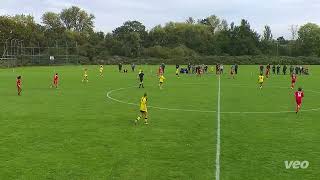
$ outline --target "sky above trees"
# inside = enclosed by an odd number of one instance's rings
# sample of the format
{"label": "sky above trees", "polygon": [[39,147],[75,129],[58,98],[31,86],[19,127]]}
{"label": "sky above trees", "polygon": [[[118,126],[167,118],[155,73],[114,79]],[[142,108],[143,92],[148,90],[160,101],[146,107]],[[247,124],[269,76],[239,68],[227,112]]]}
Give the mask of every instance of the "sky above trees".
{"label": "sky above trees", "polygon": [[234,21],[237,25],[241,19],[247,19],[250,23],[253,29],[262,34],[265,24],[271,27],[274,37],[284,36],[289,39],[290,35],[289,29],[291,25],[302,25],[311,22],[320,24],[320,13],[317,13],[320,7],[320,1],[316,0],[223,0],[130,0],[97,0],[93,1],[81,0],[26,0],[22,1],[18,0],[0,0],[1,7],[0,10],[0,15],[11,15],[24,13],[33,15],[37,22],[41,23],[41,17],[43,13],[48,11],[59,12],[61,9],[76,5],[95,15],[95,29],[106,32],[110,32],[121,25],[128,20],[137,20],[143,23],[149,29],[159,24],[164,24],[170,21],[184,21],[190,16],[196,19],[201,19],[213,14],[225,19],[230,23]]}

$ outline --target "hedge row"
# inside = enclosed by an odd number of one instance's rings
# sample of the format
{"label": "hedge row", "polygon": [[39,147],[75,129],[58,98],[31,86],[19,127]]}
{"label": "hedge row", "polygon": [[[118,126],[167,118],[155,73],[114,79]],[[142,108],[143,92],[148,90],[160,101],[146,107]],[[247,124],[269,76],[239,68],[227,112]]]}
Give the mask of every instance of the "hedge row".
{"label": "hedge row", "polygon": [[268,64],[277,64],[310,65],[320,65],[320,58],[316,57],[294,57],[282,56],[278,57],[274,56],[190,56],[186,57],[166,58],[143,57],[141,58],[131,58],[125,57],[113,56],[91,60],[83,56],[79,56],[71,59],[61,58],[56,58],[54,63],[50,62],[49,57],[45,57],[33,59],[27,58],[22,58],[15,61],[11,60],[0,60],[0,67],[26,66],[53,65],[76,64],[119,64],[120,62],[123,64],[146,64],[155,65],[163,63],[168,64],[189,64],[187,63],[196,64],[205,64],[210,65],[219,63],[222,64],[234,64],[245,65]]}
{"label": "hedge row", "polygon": [[187,63],[196,64],[206,64],[210,65],[219,63],[220,64],[239,64],[245,65],[268,64],[282,64],[305,65],[320,65],[320,58],[316,57],[294,57],[282,56],[278,57],[274,56],[199,56],[181,57],[164,59],[158,58],[149,58],[151,57],[143,58],[133,58],[119,57],[115,57],[108,57],[102,60],[96,60],[94,64],[117,64],[120,62],[124,64],[129,64],[133,63],[140,64],[159,64],[163,63],[168,64],[189,64]]}

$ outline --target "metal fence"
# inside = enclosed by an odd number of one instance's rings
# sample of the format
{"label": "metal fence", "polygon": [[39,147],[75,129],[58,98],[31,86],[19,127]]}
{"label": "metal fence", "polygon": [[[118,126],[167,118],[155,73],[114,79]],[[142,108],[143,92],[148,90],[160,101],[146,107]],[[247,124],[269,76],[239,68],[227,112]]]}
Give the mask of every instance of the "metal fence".
{"label": "metal fence", "polygon": [[[51,65],[74,64],[79,64],[79,51],[78,46],[76,43],[72,45],[65,43],[64,45],[60,45],[56,42],[55,46],[48,46],[44,47],[39,44],[35,46],[24,46],[23,40],[15,39],[6,39],[0,43],[0,66],[5,67],[11,67],[33,65]],[[55,58],[49,58],[53,56]]]}

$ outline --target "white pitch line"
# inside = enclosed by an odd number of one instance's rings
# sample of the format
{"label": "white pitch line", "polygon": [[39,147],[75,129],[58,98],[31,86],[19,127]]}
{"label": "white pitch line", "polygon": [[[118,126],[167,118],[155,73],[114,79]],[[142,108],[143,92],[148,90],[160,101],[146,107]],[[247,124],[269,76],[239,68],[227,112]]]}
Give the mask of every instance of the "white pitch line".
{"label": "white pitch line", "polygon": [[221,79],[220,81],[220,76],[219,74],[218,83],[218,92],[217,109],[217,136],[216,153],[216,180],[220,180],[220,88],[221,90],[220,83]]}
{"label": "white pitch line", "polygon": [[[221,112],[220,110],[219,114],[274,114],[291,113],[295,113],[295,111],[252,111],[233,112],[232,111],[226,112]],[[206,110],[188,109],[169,108],[165,107],[151,106],[147,106],[154,109],[162,110],[175,111],[190,112],[209,113],[216,113],[217,111]],[[137,103],[133,103],[124,101],[111,97],[111,95],[113,92],[122,90],[130,88],[136,88],[136,86],[132,86],[130,87],[115,89],[111,90],[107,92],[107,98],[108,98],[116,102],[129,105],[138,106],[140,105]],[[301,112],[307,112],[316,111],[320,111],[320,107],[316,108],[308,109],[302,109]],[[312,90],[305,90],[307,91],[315,93],[320,93],[320,92]],[[197,83],[189,83],[192,84],[199,84]],[[280,88],[285,88],[283,87],[277,87]]]}

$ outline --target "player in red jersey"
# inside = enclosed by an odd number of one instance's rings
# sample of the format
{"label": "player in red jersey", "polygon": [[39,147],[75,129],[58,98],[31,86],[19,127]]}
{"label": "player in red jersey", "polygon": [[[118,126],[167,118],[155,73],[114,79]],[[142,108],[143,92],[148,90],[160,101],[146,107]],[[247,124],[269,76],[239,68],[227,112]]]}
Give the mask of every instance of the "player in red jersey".
{"label": "player in red jersey", "polygon": [[21,76],[18,76],[17,79],[16,83],[18,92],[18,95],[21,96],[21,90],[22,92],[21,83]]}
{"label": "player in red jersey", "polygon": [[269,78],[270,73],[270,69],[271,67],[269,63],[266,67],[266,77]]}
{"label": "player in red jersey", "polygon": [[158,76],[164,75],[163,74],[163,68],[160,66],[158,70]]}
{"label": "player in red jersey", "polygon": [[58,88],[58,83],[59,79],[58,74],[57,72],[54,76],[53,81],[53,86],[56,88]]}
{"label": "player in red jersey", "polygon": [[298,92],[297,90],[294,95],[295,95],[296,101],[296,113],[298,113],[300,109],[302,104],[302,100],[304,96],[304,91],[303,93],[302,88],[298,88]]}
{"label": "player in red jersey", "polygon": [[296,74],[293,73],[291,76],[291,89],[294,89],[295,84],[297,80],[297,78]]}

